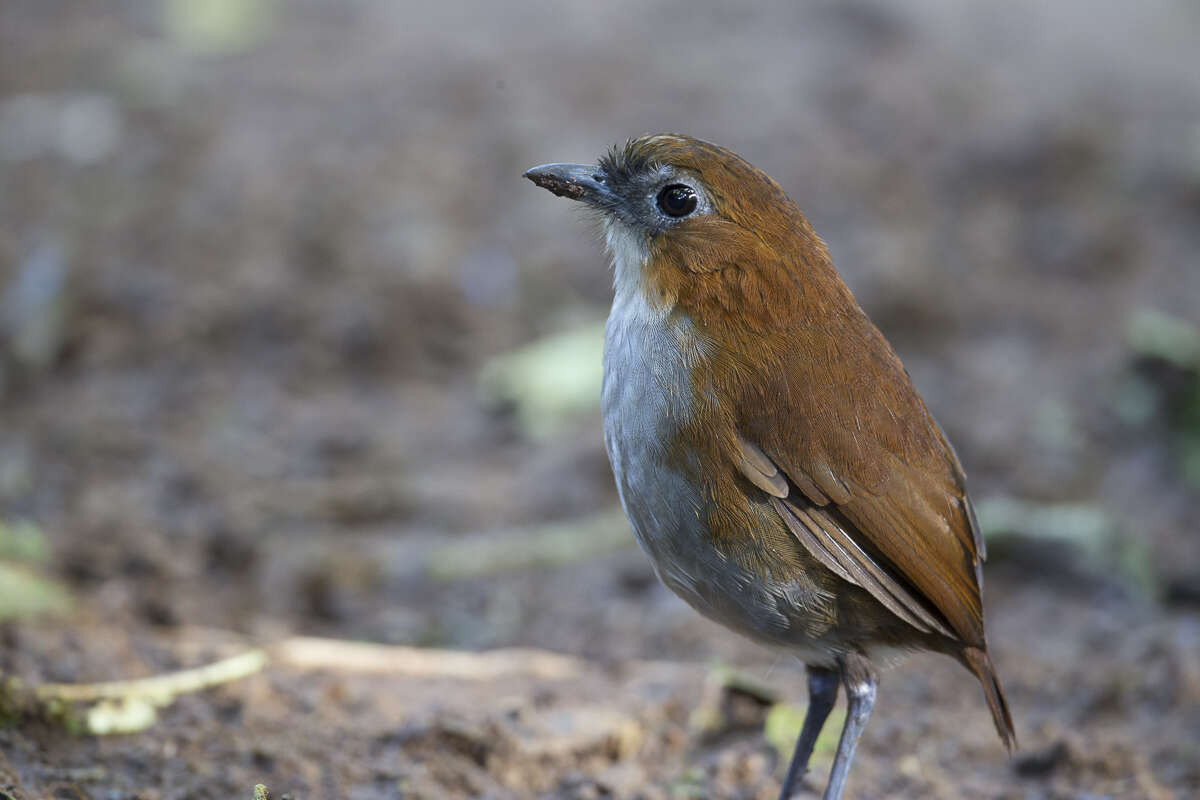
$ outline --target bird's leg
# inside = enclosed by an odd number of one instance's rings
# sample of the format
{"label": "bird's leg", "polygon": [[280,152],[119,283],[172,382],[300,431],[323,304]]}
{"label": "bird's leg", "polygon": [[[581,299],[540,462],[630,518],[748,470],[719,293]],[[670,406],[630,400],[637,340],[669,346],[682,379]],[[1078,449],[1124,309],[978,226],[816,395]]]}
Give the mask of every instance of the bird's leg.
{"label": "bird's leg", "polygon": [[840,676],[837,671],[824,668],[808,666],[809,704],[798,740],[785,778],[779,800],[790,800],[796,790],[801,779],[807,771],[809,760],[818,737],[836,701]]}
{"label": "bird's leg", "polygon": [[868,721],[874,707],[878,682],[878,676],[867,660],[861,655],[852,653],[839,658],[842,679],[847,693],[847,714],[827,787],[822,800],[840,800],[859,739]]}

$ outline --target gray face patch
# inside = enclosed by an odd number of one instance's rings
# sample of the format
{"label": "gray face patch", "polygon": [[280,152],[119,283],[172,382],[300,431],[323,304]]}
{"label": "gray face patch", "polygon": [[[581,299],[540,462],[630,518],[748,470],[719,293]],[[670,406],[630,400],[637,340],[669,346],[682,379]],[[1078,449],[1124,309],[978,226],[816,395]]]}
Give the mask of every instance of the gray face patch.
{"label": "gray face patch", "polygon": [[[648,161],[630,161],[614,153],[600,160],[597,177],[609,191],[591,204],[628,227],[647,232],[652,237],[677,225],[685,219],[712,213],[713,207],[706,188],[696,176],[672,166]],[[674,217],[664,213],[659,204],[659,195],[665,189],[675,185],[682,185],[695,192],[696,208],[684,216]]]}

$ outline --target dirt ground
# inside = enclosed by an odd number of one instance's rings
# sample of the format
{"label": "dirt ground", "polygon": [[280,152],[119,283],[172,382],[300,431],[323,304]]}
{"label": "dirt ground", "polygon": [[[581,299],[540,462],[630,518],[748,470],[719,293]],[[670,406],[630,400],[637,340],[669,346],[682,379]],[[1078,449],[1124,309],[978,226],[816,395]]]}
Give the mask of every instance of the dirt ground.
{"label": "dirt ground", "polygon": [[[292,0],[7,0],[0,10],[0,667],[24,687],[146,678],[265,649],[267,666],[210,689],[182,694],[128,734],[89,735],[85,708],[26,705],[11,681],[0,736],[0,798],[249,798],[259,782],[277,798],[774,798],[804,697],[803,669],[699,618],[659,584],[619,518],[594,395],[567,392],[594,379],[597,362],[539,350],[548,380],[491,381],[530,342],[591,330],[607,311],[609,275],[587,219],[519,178],[534,163],[593,159],[615,142],[649,131],[683,131],[730,146],[776,177],[812,221],[859,300],[892,341],[965,463],[993,553],[985,573],[990,643],[1013,709],[1022,749],[1007,758],[973,678],[947,659],[919,654],[887,671],[847,789],[847,798],[1188,798],[1200,796],[1200,74],[1200,13],[1190,4],[870,2],[728,6],[713,2],[578,4]],[[819,795],[831,753],[824,739],[809,784]]]}

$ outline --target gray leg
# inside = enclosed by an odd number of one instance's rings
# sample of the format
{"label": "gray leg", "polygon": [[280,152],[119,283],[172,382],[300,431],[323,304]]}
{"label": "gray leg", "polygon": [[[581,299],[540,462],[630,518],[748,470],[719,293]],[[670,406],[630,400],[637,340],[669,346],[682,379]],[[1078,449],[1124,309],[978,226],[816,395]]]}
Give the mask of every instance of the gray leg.
{"label": "gray leg", "polygon": [[865,658],[856,654],[850,654],[838,660],[847,695],[847,715],[833,766],[823,800],[840,800],[858,742],[874,707],[878,682],[878,677]]}
{"label": "gray leg", "polygon": [[808,667],[809,704],[793,756],[783,783],[780,800],[790,800],[799,787],[799,782],[807,771],[809,759],[822,728],[836,701],[840,676],[837,671],[815,667]]}

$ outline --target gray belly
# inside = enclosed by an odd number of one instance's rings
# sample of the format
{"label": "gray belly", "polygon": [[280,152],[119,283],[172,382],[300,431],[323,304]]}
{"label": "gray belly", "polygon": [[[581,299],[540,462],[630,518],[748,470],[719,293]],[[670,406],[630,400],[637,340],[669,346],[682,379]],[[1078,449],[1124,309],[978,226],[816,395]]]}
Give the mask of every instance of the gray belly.
{"label": "gray belly", "polygon": [[828,618],[828,599],[808,582],[767,580],[735,564],[714,546],[707,529],[708,512],[696,472],[669,461],[662,445],[691,412],[687,378],[687,361],[678,350],[679,339],[667,326],[642,324],[640,319],[621,318],[615,307],[606,333],[605,366],[602,404],[606,448],[612,465],[620,499],[641,548],[647,553],[661,581],[703,615],[765,644],[786,647],[812,663],[820,663],[829,657],[819,620]]}

